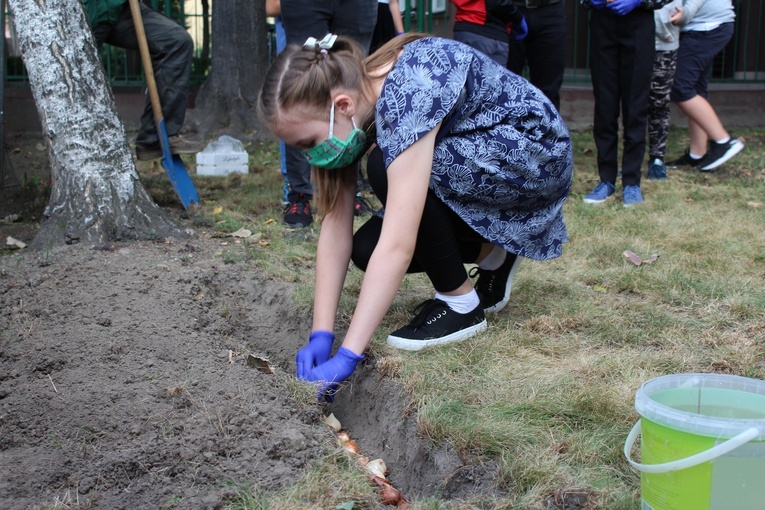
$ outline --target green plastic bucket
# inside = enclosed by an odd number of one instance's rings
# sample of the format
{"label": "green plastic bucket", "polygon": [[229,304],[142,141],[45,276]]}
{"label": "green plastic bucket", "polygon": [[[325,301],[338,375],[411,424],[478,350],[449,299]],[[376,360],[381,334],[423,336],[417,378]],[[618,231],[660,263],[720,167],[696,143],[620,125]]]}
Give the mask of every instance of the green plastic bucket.
{"label": "green plastic bucket", "polygon": [[[644,383],[636,393],[635,408],[641,417],[628,436],[624,448],[626,458],[641,474],[642,510],[763,510],[765,506],[765,381],[735,376],[712,374],[679,374],[660,377]],[[631,458],[632,446],[640,435],[641,464]]]}

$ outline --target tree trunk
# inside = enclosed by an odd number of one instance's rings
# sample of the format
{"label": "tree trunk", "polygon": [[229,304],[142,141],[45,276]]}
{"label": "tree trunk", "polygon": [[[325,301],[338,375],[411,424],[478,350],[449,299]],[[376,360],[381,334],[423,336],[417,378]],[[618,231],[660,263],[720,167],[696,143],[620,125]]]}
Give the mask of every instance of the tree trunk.
{"label": "tree trunk", "polygon": [[268,64],[268,42],[264,2],[253,2],[249,0],[222,0],[212,2],[212,66],[210,74],[197,95],[194,109],[189,111],[187,119],[201,135],[226,134],[239,138],[252,139],[260,137],[260,124],[255,114],[256,101]]}
{"label": "tree trunk", "polygon": [[84,242],[97,245],[111,241],[183,234],[153,201],[141,184],[111,90],[106,79],[82,5],[79,0],[9,0],[22,54],[45,136],[48,142],[52,182],[51,196],[45,210],[41,229],[32,244],[32,248],[46,248],[54,244]]}

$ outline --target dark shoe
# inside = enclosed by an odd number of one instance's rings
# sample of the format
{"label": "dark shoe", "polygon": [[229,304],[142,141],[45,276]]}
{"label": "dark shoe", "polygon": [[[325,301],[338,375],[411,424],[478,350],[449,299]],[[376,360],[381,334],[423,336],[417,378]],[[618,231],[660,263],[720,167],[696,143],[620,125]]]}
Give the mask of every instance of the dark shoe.
{"label": "dark shoe", "polygon": [[689,151],[686,151],[682,156],[677,159],[670,162],[669,165],[670,168],[675,169],[682,166],[698,167],[701,162],[704,158],[697,159],[691,158]]}
{"label": "dark shoe", "polygon": [[741,151],[745,146],[741,139],[735,139],[731,138],[728,142],[722,143],[712,143],[707,153],[702,159],[698,168],[703,171],[710,171],[726,162]]}
{"label": "dark shoe", "polygon": [[505,307],[509,300],[513,278],[522,258],[514,254],[508,253],[504,262],[499,268],[493,271],[481,269],[476,266],[471,272],[471,276],[479,276],[475,284],[475,288],[480,297],[484,313],[498,312]]}
{"label": "dark shoe", "polygon": [[667,179],[666,166],[662,160],[656,158],[649,166],[647,177],[652,180],[662,180]]}
{"label": "dark shoe", "polygon": [[[170,148],[171,154],[193,154],[201,151],[203,147],[201,142],[196,141],[185,138],[180,135],[168,136],[168,141]],[[148,145],[142,145],[136,144],[136,155],[138,160],[143,161],[158,159],[162,157],[161,145],[158,141],[157,143]]]}
{"label": "dark shoe", "polygon": [[600,182],[589,194],[585,196],[583,200],[585,203],[592,204],[602,203],[606,201],[607,198],[614,194],[615,190],[615,186],[609,182]]}
{"label": "dark shoe", "polygon": [[420,350],[427,347],[447,344],[464,340],[486,329],[487,325],[482,306],[478,306],[472,311],[466,314],[461,314],[450,309],[446,303],[437,299],[431,299],[420,304],[415,310],[416,315],[408,325],[390,334],[387,339],[388,345],[405,350]]}
{"label": "dark shoe", "polygon": [[284,216],[284,223],[291,227],[297,228],[310,226],[312,219],[310,200],[303,194],[299,194],[297,199],[294,199],[286,206]]}

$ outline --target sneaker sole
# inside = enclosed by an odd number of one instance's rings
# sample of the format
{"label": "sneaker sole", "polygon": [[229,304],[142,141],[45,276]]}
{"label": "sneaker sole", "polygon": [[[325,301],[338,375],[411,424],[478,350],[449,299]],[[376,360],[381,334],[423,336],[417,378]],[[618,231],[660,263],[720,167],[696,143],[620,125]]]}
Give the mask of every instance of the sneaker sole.
{"label": "sneaker sole", "polygon": [[444,345],[450,343],[458,342],[469,338],[487,329],[487,322],[485,318],[482,322],[443,337],[435,339],[419,340],[410,339],[389,335],[387,339],[387,344],[395,348],[412,351],[417,351],[428,347]]}
{"label": "sneaker sole", "polygon": [[700,168],[701,171],[707,171],[712,170],[720,166],[729,160],[744,149],[745,145],[744,143],[737,139],[731,147],[722,157],[710,164]]}
{"label": "sneaker sole", "polygon": [[594,199],[586,198],[586,196],[583,200],[584,203],[589,204],[598,204],[606,202],[609,198],[615,197],[615,193],[612,193],[605,198],[601,200],[599,199]]}
{"label": "sneaker sole", "polygon": [[506,306],[509,301],[514,276],[518,268],[523,257],[516,255],[516,259],[510,272],[506,284],[505,292],[503,300],[488,308],[484,308],[484,313],[495,313],[500,311]]}

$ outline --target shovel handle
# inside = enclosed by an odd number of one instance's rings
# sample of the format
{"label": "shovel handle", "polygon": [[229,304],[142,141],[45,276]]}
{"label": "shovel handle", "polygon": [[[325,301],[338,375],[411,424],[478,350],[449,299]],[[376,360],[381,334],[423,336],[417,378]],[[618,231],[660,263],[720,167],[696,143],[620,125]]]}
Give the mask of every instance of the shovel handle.
{"label": "shovel handle", "polygon": [[163,121],[163,116],[155,79],[143,21],[138,0],[129,0],[130,7],[143,67],[146,78],[151,103],[155,119],[158,125]]}

